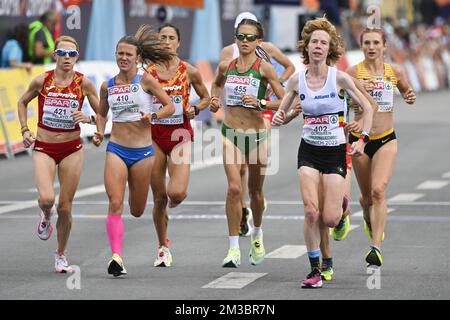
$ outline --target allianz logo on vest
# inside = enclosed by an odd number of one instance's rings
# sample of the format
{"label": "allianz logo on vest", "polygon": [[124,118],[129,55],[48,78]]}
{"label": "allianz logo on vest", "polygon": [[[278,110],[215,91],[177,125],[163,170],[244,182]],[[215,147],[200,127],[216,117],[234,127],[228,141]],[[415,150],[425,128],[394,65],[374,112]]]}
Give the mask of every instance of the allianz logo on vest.
{"label": "allianz logo on vest", "polygon": [[332,98],[332,99],[336,97],[336,93],[334,92],[329,93],[331,94],[325,95],[318,95],[314,97],[315,100],[326,99]]}

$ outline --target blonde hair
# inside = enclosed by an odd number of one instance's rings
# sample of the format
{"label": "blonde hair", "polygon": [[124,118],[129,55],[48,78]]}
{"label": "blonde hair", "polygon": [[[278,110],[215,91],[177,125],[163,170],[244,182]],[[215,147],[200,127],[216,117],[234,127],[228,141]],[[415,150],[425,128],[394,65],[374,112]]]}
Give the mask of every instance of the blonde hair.
{"label": "blonde hair", "polygon": [[64,35],[62,35],[57,38],[55,42],[55,49],[57,49],[59,44],[59,43],[64,42],[68,42],[74,44],[76,46],[76,50],[79,51],[79,47],[78,43],[76,39],[70,36]]}
{"label": "blonde hair", "polygon": [[331,65],[335,64],[344,53],[344,44],[342,39],[340,35],[338,35],[335,27],[326,17],[321,17],[307,22],[304,27],[301,34],[302,40],[298,41],[297,47],[301,53],[304,64],[307,65],[310,63],[307,49],[313,32],[318,30],[322,30],[328,33],[330,37],[329,51],[326,61],[327,65]]}

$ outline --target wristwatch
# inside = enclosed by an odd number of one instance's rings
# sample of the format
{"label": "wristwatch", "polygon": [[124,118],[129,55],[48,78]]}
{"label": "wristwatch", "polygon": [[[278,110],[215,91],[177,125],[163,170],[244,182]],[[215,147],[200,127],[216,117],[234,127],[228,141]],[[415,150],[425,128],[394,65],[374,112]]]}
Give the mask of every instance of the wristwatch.
{"label": "wristwatch", "polygon": [[267,107],[267,100],[263,99],[260,99],[258,103],[258,107],[261,109],[266,109]]}
{"label": "wristwatch", "polygon": [[154,121],[158,119],[158,116],[156,112],[152,112],[151,115],[151,121]]}
{"label": "wristwatch", "polygon": [[362,130],[361,132],[360,130],[360,135],[359,139],[362,140],[363,140],[364,143],[368,143],[370,141],[370,137],[369,133],[365,132],[367,131]]}
{"label": "wristwatch", "polygon": [[195,104],[194,107],[193,105],[194,111],[196,116],[199,114],[200,110]]}

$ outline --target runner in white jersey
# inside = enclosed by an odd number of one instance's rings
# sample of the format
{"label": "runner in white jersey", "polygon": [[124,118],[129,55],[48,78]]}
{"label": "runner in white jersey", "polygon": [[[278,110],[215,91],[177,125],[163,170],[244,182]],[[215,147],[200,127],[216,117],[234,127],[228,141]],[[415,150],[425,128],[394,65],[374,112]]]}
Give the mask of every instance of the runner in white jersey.
{"label": "runner in white jersey", "polygon": [[131,214],[136,217],[140,217],[145,211],[153,163],[154,149],[152,143],[150,115],[153,96],[157,97],[163,106],[157,113],[158,118],[164,118],[170,116],[175,109],[170,99],[155,79],[146,73],[141,76],[138,72],[138,62],[159,61],[164,62],[172,58],[170,54],[157,47],[157,34],[151,31],[149,26],[142,26],[135,36],[126,36],[120,39],[116,47],[116,61],[120,70],[119,74],[102,84],[100,92],[100,115],[97,120],[100,132],[96,133],[94,139],[102,141],[108,110],[112,111],[112,124],[111,139],[107,146],[104,176],[106,190],[109,200],[109,209],[106,223],[106,227],[112,254],[112,258],[108,265],[108,273],[116,277],[127,273],[122,259],[122,243],[124,235],[124,227],[122,219],[124,196],[127,182],[129,187],[129,196],[128,200]]}
{"label": "runner in white jersey", "polygon": [[[344,193],[344,187],[346,172],[346,140],[344,132],[344,114],[346,110],[346,104],[339,94],[341,89],[346,90],[352,98],[359,102],[363,110],[363,128],[367,131],[371,129],[372,115],[372,109],[370,104],[363,94],[355,85],[351,77],[331,66],[335,63],[344,52],[341,39],[336,32],[336,28],[325,18],[318,18],[308,22],[302,32],[302,40],[298,46],[307,69],[296,74],[288,81],[286,94],[273,120],[274,125],[282,125],[286,118],[286,112],[296,96],[299,96],[304,118],[303,134],[298,154],[298,172],[305,213],[304,228],[304,236],[312,272],[301,282],[301,288],[318,288],[322,287],[320,264],[320,238],[319,219],[328,227],[333,227],[338,224],[342,214],[341,206]],[[351,145],[351,154],[355,155],[362,154],[365,142],[360,139]]]}

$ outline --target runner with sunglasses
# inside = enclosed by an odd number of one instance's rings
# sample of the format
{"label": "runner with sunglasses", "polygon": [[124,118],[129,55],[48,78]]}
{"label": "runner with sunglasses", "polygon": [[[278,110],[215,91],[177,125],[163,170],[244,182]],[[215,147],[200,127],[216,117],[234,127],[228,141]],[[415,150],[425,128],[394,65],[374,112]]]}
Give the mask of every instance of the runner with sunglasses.
{"label": "runner with sunglasses", "polygon": [[[307,248],[311,271],[301,283],[301,288],[322,288],[320,261],[320,219],[326,227],[335,227],[340,221],[342,214],[342,203],[347,166],[346,159],[346,140],[344,130],[344,115],[346,111],[346,103],[344,97],[340,95],[341,89],[346,90],[350,96],[361,105],[363,110],[362,119],[363,127],[366,131],[370,130],[372,119],[372,108],[370,103],[354,83],[353,79],[347,74],[332,67],[344,52],[342,40],[338,35],[334,26],[325,18],[318,18],[307,22],[301,34],[302,38],[298,45],[304,64],[308,66],[305,70],[299,72],[289,80],[285,97],[273,120],[273,125],[280,125],[284,123],[287,110],[296,96],[300,97],[304,120],[303,134],[298,153],[298,172],[305,216],[304,225],[304,237]],[[360,138],[352,144],[350,153],[356,156],[362,154],[365,142]]]}
{"label": "runner with sunglasses", "polygon": [[[267,139],[267,131],[261,111],[263,107],[261,100],[265,98],[267,85],[270,84],[279,99],[283,97],[284,91],[279,81],[273,66],[256,55],[256,47],[261,44],[264,33],[260,23],[249,19],[243,19],[238,26],[235,36],[239,51],[239,57],[231,61],[223,61],[219,64],[215,80],[212,85],[211,111],[216,112],[222,105],[220,97],[224,87],[226,104],[225,117],[222,128],[223,142],[223,161],[228,183],[226,203],[226,210],[229,234],[229,251],[223,262],[222,267],[236,267],[240,266],[239,229],[242,209],[240,200],[242,192],[240,173],[241,164],[247,164],[249,169],[249,184],[250,203],[253,213],[254,227],[251,234],[250,264],[255,265],[259,264],[264,260],[265,252],[263,241],[262,223],[264,204],[263,186],[267,161],[268,144]],[[280,101],[269,101],[270,106],[277,108]]]}
{"label": "runner with sunglasses", "polygon": [[[122,220],[124,196],[127,182],[129,190],[128,201],[131,215],[138,218],[145,212],[155,154],[150,127],[152,118],[164,119],[172,115],[175,109],[170,99],[154,78],[146,71],[142,75],[138,74],[138,67],[139,63],[147,64],[151,62],[157,62],[166,63],[172,58],[171,54],[159,47],[158,34],[152,31],[150,26],[144,24],[138,30],[135,36],[126,36],[120,39],[116,47],[115,55],[119,73],[108,81],[103,82],[100,91],[100,107],[98,120],[100,132],[95,136],[101,141],[103,136],[109,108],[112,112],[112,122],[111,137],[107,147],[104,174],[105,187],[109,200],[109,205],[106,228],[112,253],[112,257],[108,265],[108,273],[116,277],[127,274],[122,257],[122,246],[124,235],[124,225]],[[153,99],[158,99],[161,103],[161,109],[150,115]]]}
{"label": "runner with sunglasses", "polygon": [[[362,134],[350,133],[350,142],[363,138],[367,141],[363,156],[357,158],[353,158],[352,162],[361,193],[360,203],[363,210],[364,222],[364,229],[371,242],[370,248],[366,255],[365,259],[368,265],[382,266],[381,242],[384,238],[384,233],[387,217],[387,204],[385,196],[386,190],[393,173],[397,154],[397,140],[393,126],[394,92],[397,87],[407,104],[415,104],[416,96],[407,79],[405,71],[398,65],[392,65],[384,62],[384,52],[387,48],[385,32],[381,29],[373,29],[365,28],[360,36],[360,45],[364,55],[364,60],[357,65],[351,67],[346,71],[352,76],[358,79],[376,101],[378,105],[374,116],[372,130]],[[355,108],[355,119],[361,119],[360,108],[356,103]]]}
{"label": "runner with sunglasses", "polygon": [[[52,234],[53,228],[51,217],[57,213],[57,238],[58,246],[55,256],[55,270],[59,273],[69,273],[73,271],[67,260],[65,251],[67,246],[72,225],[72,203],[79,181],[82,169],[83,159],[83,144],[80,138],[80,130],[79,123],[91,123],[91,118],[80,111],[86,96],[91,106],[97,113],[99,101],[96,90],[92,82],[81,73],[74,71],[74,66],[79,57],[77,40],[68,36],[62,36],[56,39],[54,56],[56,63],[55,69],[46,72],[33,79],[28,89],[21,97],[18,102],[18,112],[24,147],[29,148],[34,144],[33,160],[35,169],[35,180],[38,193],[38,203],[41,210],[37,230],[38,237],[43,240],[48,240]],[[36,137],[27,126],[27,105],[38,96],[39,119]],[[58,203],[55,207],[54,179],[57,172],[58,174],[60,190]]]}
{"label": "runner with sunglasses", "polygon": [[[277,47],[270,42],[263,41],[256,47],[256,54],[260,57],[271,63],[274,67],[279,78],[280,83],[284,86],[284,84],[287,80],[295,71],[295,67],[288,57],[281,52]],[[242,192],[241,198],[242,210],[242,214],[239,233],[240,236],[246,236],[250,235],[251,229],[252,212],[250,208],[247,207],[247,166],[243,164],[240,171]],[[233,43],[223,48],[220,57],[220,61],[230,61],[237,58],[239,55],[239,50],[237,44]],[[262,111],[265,123],[267,129],[270,130],[275,108],[274,110],[274,105],[268,104],[267,108]],[[241,12],[236,18],[234,26],[236,32],[239,23],[244,19],[248,19],[258,21],[255,15],[249,12]],[[272,89],[269,85],[266,94],[266,98],[264,98],[263,103],[270,100],[277,100],[276,95],[274,95]],[[264,198],[264,208],[268,207]]]}
{"label": "runner with sunglasses", "polygon": [[[201,110],[209,106],[209,93],[198,70],[190,64],[180,59],[176,53],[180,45],[180,31],[176,26],[166,23],[158,28],[159,38],[162,48],[173,55],[167,63],[155,63],[147,69],[148,73],[153,76],[165,92],[169,95],[175,106],[175,113],[167,119],[155,119],[152,126],[152,135],[154,140],[155,154],[155,161],[152,172],[151,184],[154,202],[153,211],[153,219],[159,243],[157,257],[154,262],[154,267],[168,267],[172,265],[173,258],[169,248],[170,242],[167,235],[168,223],[169,219],[167,209],[177,207],[187,196],[187,190],[189,182],[191,154],[191,146],[193,139],[193,131],[190,122]],[[191,85],[200,98],[196,106],[190,106],[189,101]],[[157,111],[161,106],[160,101],[154,101],[153,110]],[[166,186],[166,175],[169,171],[169,179]]]}

